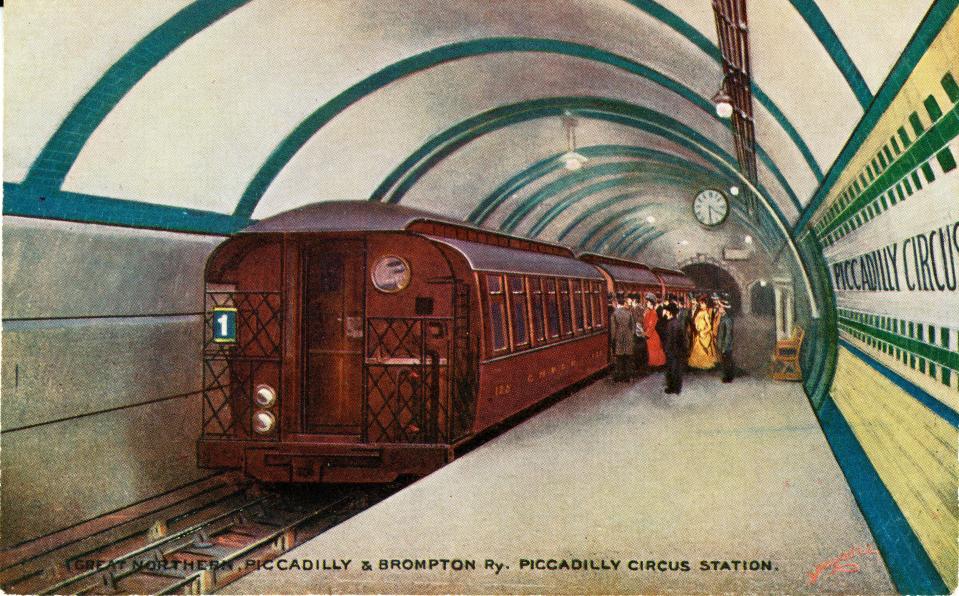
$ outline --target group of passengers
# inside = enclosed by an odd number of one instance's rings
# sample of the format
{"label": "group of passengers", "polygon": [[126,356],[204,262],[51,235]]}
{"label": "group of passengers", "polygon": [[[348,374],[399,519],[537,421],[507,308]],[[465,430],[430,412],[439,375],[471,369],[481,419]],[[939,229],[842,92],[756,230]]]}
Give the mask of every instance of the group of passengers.
{"label": "group of passengers", "polygon": [[720,365],[724,384],[732,381],[735,368],[732,357],[733,321],[729,301],[715,294],[711,296],[703,294],[694,300],[690,295],[677,296],[670,293],[661,301],[651,292],[647,292],[641,301],[639,294],[617,294],[611,306],[610,323],[612,347],[614,358],[613,381],[629,381],[636,376],[646,376],[650,370],[665,370],[665,393],[679,394],[682,388],[683,375],[687,367],[708,371]]}

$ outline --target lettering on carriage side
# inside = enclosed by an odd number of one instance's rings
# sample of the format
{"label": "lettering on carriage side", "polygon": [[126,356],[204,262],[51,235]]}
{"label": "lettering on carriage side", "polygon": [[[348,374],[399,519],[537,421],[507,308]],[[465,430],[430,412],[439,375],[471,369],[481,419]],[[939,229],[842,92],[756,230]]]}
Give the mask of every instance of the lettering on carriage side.
{"label": "lettering on carriage side", "polygon": [[512,392],[512,386],[508,383],[501,383],[494,386],[494,395],[498,396],[507,395]]}

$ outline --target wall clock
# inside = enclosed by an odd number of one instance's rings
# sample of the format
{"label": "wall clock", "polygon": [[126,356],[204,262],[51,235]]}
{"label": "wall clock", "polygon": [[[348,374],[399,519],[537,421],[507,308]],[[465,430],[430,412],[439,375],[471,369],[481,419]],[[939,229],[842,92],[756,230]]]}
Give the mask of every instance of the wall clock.
{"label": "wall clock", "polygon": [[724,222],[729,213],[729,203],[727,198],[719,191],[712,189],[705,189],[696,196],[693,203],[693,211],[695,216],[700,223],[705,226],[712,227],[717,226]]}

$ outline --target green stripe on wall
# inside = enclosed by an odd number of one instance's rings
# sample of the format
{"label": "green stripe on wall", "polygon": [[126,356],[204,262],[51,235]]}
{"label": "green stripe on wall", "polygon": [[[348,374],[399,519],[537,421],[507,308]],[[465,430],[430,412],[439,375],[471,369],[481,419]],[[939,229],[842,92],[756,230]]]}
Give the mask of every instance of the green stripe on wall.
{"label": "green stripe on wall", "polygon": [[3,186],[4,193],[3,208],[4,215],[69,221],[202,234],[229,235],[254,223],[250,219],[213,212],[54,190],[45,190],[25,185],[5,182]]}
{"label": "green stripe on wall", "polygon": [[885,193],[900,180],[930,159],[953,139],[959,136],[959,103],[927,130],[914,142],[858,196],[836,215],[828,224],[817,230],[817,234],[822,238],[852,219],[875,200]]}
{"label": "green stripe on wall", "polygon": [[840,315],[838,319],[840,326],[845,326],[850,329],[855,330],[906,351],[919,357],[924,358],[940,366],[944,366],[959,371],[959,353],[950,351],[945,348],[893,333],[883,329]]}
{"label": "green stripe on wall", "polygon": [[113,64],[77,103],[47,142],[28,172],[23,184],[49,191],[59,189],[82,149],[93,132],[126,94],[155,66],[185,42],[204,29],[249,2],[249,0],[198,0],[185,7],[138,42]]}
{"label": "green stripe on wall", "polygon": [[900,91],[917,64],[953,13],[959,5],[959,0],[936,0],[926,15],[875,96],[869,107],[829,170],[821,185],[807,205],[793,228],[793,236],[799,236],[804,232],[811,219],[827,197],[841,175]]}

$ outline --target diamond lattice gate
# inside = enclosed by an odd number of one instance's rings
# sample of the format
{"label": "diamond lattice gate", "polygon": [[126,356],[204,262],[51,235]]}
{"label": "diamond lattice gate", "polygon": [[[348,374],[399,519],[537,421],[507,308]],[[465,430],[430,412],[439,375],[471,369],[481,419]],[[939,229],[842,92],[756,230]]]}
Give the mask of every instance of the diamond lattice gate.
{"label": "diamond lattice gate", "polygon": [[454,289],[454,317],[371,317],[367,318],[363,415],[363,441],[373,443],[428,443],[449,444],[470,431],[475,407],[475,375],[474,356],[469,336],[468,288],[457,283]]}
{"label": "diamond lattice gate", "polygon": [[[282,321],[281,296],[279,292],[207,291],[206,296],[206,317],[204,342],[203,395],[203,434],[220,438],[263,438],[252,431],[252,419],[254,380],[268,382],[274,387],[278,386],[281,365]],[[236,324],[235,341],[224,343],[216,341],[213,334],[214,308],[236,308]]]}

